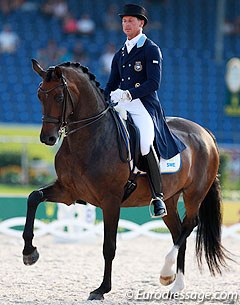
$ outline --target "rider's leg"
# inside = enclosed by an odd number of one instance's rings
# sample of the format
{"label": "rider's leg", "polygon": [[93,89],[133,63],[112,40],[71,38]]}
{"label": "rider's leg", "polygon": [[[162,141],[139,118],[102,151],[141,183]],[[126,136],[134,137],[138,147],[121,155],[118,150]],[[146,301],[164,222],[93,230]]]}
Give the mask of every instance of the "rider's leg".
{"label": "rider's leg", "polygon": [[140,133],[140,143],[141,153],[145,158],[147,162],[147,173],[149,181],[152,194],[152,200],[151,202],[154,206],[154,217],[164,217],[167,213],[165,205],[163,201],[162,185],[161,178],[159,163],[157,156],[153,149],[154,133],[154,125],[152,119],[150,115],[140,100],[141,99],[136,99],[129,102],[122,102],[120,106],[127,110],[132,116],[132,118],[135,124],[139,129]]}
{"label": "rider's leg", "polygon": [[143,156],[146,158],[147,162],[147,172],[151,189],[152,193],[152,200],[151,202],[154,206],[154,217],[163,217],[167,215],[167,212],[165,204],[163,200],[162,183],[160,169],[159,161],[153,146],[151,146],[150,151],[147,155]]}

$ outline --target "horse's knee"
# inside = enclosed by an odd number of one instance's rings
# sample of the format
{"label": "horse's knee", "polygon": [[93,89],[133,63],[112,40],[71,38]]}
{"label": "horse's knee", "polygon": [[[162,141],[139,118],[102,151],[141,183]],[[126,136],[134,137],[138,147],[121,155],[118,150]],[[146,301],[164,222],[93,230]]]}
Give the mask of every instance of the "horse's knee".
{"label": "horse's knee", "polygon": [[36,209],[38,205],[42,200],[43,202],[43,192],[41,191],[34,191],[29,195],[28,200],[28,207],[30,208],[34,208]]}

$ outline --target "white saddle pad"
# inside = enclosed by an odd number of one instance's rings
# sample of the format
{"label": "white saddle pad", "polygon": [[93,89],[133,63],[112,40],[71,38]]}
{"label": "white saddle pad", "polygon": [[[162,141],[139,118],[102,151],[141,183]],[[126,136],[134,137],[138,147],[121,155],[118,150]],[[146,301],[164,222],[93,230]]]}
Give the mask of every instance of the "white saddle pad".
{"label": "white saddle pad", "polygon": [[181,166],[181,158],[180,153],[170,159],[166,160],[162,158],[160,160],[160,165],[161,173],[166,173],[164,174],[170,173],[174,173],[180,170]]}
{"label": "white saddle pad", "polygon": [[[160,164],[160,168],[161,174],[169,174],[178,172],[181,168],[181,157],[180,153],[178,154],[172,158],[167,160],[162,158],[161,157]],[[140,172],[141,174],[145,174],[147,173],[140,171],[136,166],[133,172],[135,173]],[[133,163],[131,159],[130,164],[131,170],[133,167]]]}

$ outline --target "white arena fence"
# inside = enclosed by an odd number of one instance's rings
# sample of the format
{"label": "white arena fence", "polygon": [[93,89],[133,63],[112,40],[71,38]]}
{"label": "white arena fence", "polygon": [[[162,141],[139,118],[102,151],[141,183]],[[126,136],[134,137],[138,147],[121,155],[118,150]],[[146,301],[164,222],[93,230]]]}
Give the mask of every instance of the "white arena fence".
{"label": "white arena fence", "polygon": [[[99,222],[98,224],[89,224],[85,222],[80,223],[79,219],[62,219],[54,221],[50,223],[45,223],[37,219],[35,221],[35,229],[34,233],[37,238],[49,234],[55,237],[58,241],[67,242],[93,242],[98,238],[103,236],[103,222]],[[140,225],[130,221],[120,219],[119,224],[119,228],[118,239],[125,240],[135,238],[139,236],[144,236],[161,239],[167,239],[171,240],[171,235],[168,233],[158,232],[160,228],[165,230],[167,228],[162,220],[156,220],[144,223],[145,224]],[[16,217],[0,222],[0,233],[20,238],[23,232],[15,227],[23,227],[25,223],[25,217]],[[231,237],[240,240],[240,223],[238,223],[228,227],[222,226],[222,234],[223,238]],[[195,236],[194,232],[191,236]]]}

